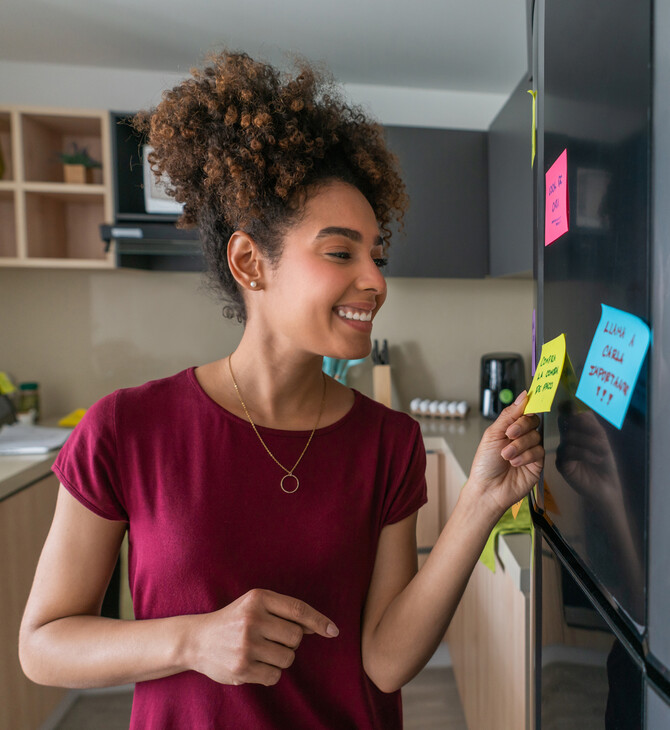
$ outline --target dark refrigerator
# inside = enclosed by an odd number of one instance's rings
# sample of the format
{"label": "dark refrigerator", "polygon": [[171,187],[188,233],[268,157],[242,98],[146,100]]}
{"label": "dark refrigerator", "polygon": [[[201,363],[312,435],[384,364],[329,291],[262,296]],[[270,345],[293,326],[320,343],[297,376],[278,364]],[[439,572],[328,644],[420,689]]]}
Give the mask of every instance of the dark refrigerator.
{"label": "dark refrigerator", "polygon": [[[538,0],[533,5],[533,84],[537,94],[537,158],[535,162],[535,263],[537,282],[537,355],[542,344],[564,333],[576,380],[563,379],[542,426],[546,455],[544,474],[533,496],[534,710],[535,729],[670,729],[670,419],[666,411],[670,389],[670,3],[664,0]],[[628,407],[620,429],[575,396],[575,382],[582,376],[603,304],[639,317],[651,328],[651,344],[632,389]],[[565,150],[567,154],[568,231],[545,246],[546,173]]]}

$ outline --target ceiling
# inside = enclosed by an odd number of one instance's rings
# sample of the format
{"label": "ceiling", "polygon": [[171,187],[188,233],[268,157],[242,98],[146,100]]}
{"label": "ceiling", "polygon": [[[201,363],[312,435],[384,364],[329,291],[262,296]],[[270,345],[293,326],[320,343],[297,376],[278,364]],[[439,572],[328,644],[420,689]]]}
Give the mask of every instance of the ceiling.
{"label": "ceiling", "polygon": [[289,52],[298,52],[312,61],[324,61],[340,82],[432,89],[502,93],[509,93],[526,70],[526,0],[272,0],[19,0],[2,0],[0,12],[0,60],[65,64],[182,72],[201,62],[207,52],[227,47],[286,67]]}

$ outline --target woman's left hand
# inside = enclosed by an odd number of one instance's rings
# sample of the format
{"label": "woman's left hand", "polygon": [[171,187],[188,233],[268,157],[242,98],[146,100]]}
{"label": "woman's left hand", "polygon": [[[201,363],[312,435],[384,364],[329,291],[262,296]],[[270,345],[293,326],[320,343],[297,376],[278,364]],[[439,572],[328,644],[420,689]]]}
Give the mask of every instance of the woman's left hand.
{"label": "woman's left hand", "polygon": [[537,482],[543,467],[544,451],[537,428],[540,422],[537,415],[522,415],[528,398],[525,390],[513,404],[503,410],[495,422],[485,431],[475,456],[468,481],[468,488],[478,490],[480,497],[491,501],[492,507],[502,515],[509,507],[523,498]]}

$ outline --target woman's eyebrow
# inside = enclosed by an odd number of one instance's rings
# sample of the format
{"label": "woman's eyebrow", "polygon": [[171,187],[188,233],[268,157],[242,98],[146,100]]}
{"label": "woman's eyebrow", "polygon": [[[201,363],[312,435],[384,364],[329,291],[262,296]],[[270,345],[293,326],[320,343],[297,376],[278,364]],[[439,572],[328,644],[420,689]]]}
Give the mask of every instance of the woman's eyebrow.
{"label": "woman's eyebrow", "polygon": [[[317,240],[332,236],[341,236],[349,239],[355,242],[361,242],[363,237],[359,231],[350,228],[337,226],[330,226],[320,230],[314,239]],[[381,236],[378,236],[375,240],[375,245],[384,245]]]}

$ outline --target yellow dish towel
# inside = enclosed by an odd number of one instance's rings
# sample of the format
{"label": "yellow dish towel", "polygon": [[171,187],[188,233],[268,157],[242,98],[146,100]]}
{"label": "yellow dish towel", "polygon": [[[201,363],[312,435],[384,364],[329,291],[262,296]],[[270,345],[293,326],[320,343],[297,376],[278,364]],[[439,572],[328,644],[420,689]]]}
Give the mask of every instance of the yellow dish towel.
{"label": "yellow dish towel", "polygon": [[516,520],[513,516],[511,507],[509,508],[495,526],[490,535],[480,557],[481,562],[493,572],[495,572],[495,554],[497,537],[502,534],[519,533],[526,533],[531,534],[532,530],[532,524],[527,496],[522,501]]}
{"label": "yellow dish towel", "polygon": [[58,426],[63,427],[68,427],[72,428],[76,426],[81,420],[86,412],[86,409],[76,409],[62,418],[58,423]]}

